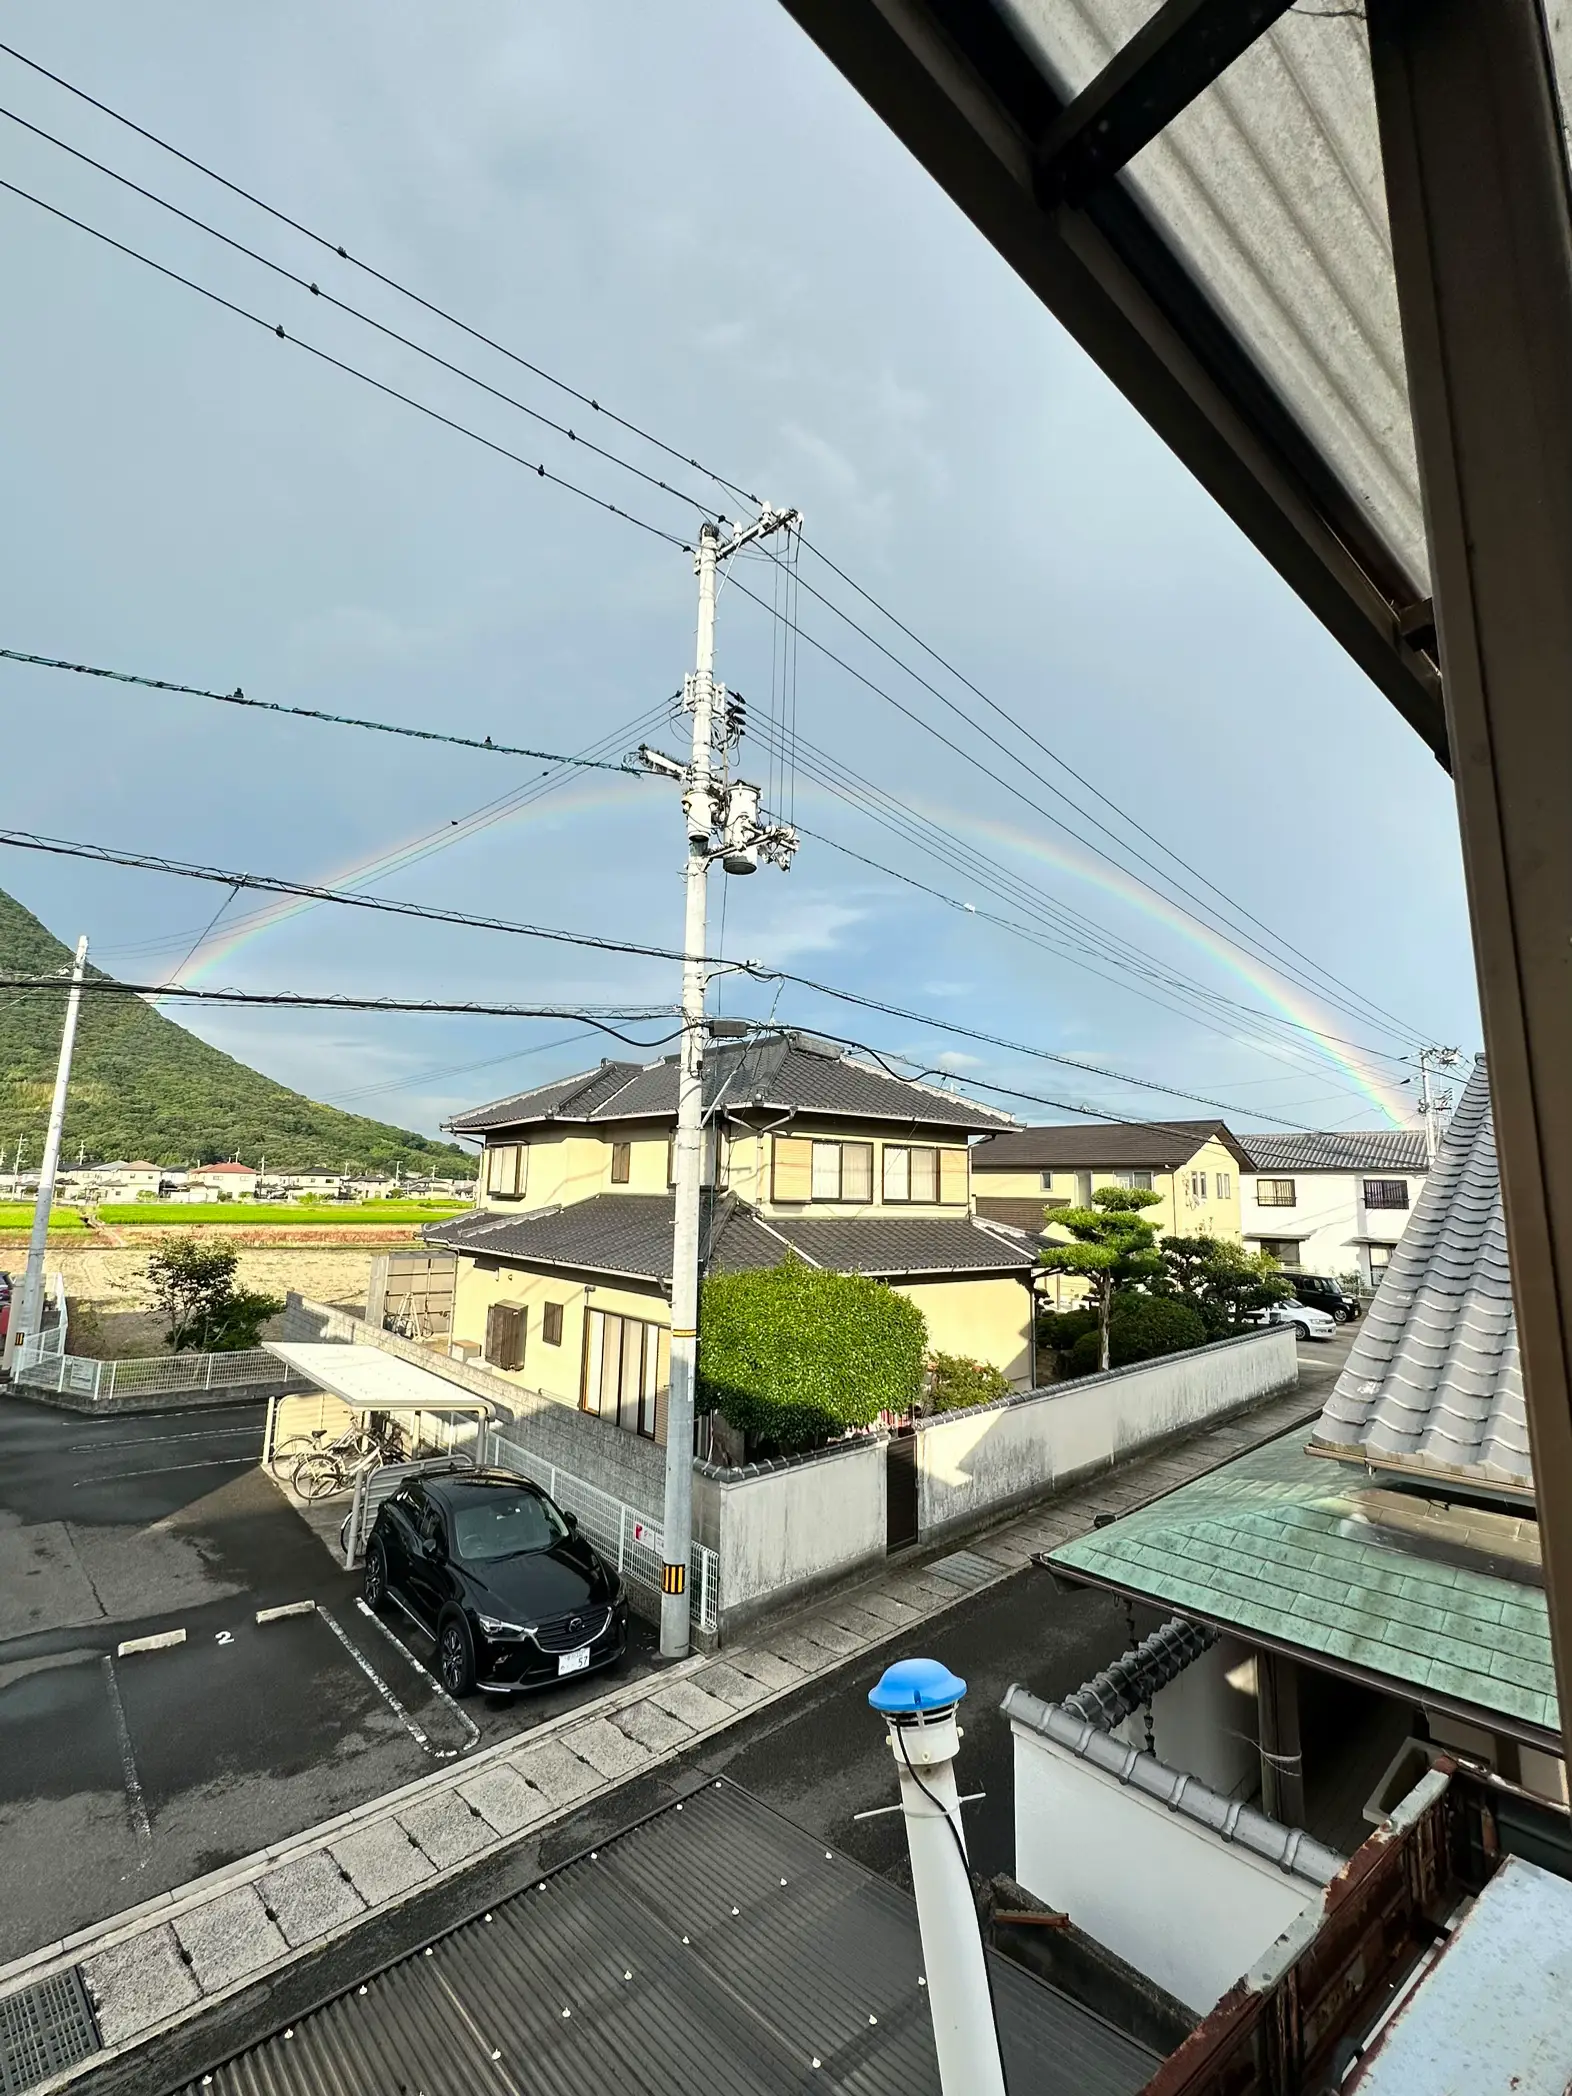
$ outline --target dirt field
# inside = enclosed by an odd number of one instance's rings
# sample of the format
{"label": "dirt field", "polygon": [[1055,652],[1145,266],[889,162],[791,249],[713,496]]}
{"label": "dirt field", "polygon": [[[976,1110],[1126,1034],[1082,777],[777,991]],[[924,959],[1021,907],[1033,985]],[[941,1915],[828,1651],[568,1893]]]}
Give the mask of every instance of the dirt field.
{"label": "dirt field", "polygon": [[[72,1319],[71,1350],[103,1358],[121,1358],[160,1352],[164,1327],[158,1313],[151,1311],[144,1273],[149,1246],[119,1248],[75,1244],[50,1246],[47,1270],[63,1272]],[[241,1286],[283,1296],[291,1289],[317,1301],[354,1309],[364,1308],[375,1246],[270,1248],[240,1247],[238,1276]],[[0,1254],[18,1272],[23,1262],[18,1254]],[[278,1336],[271,1325],[263,1336]]]}

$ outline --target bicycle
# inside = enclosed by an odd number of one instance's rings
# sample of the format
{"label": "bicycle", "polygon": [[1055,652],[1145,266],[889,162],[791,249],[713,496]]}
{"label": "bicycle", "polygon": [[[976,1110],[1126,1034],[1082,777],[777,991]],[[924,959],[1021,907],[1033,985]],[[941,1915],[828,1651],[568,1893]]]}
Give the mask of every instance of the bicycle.
{"label": "bicycle", "polygon": [[375,1468],[397,1456],[399,1442],[395,1429],[380,1434],[359,1425],[328,1441],[322,1429],[310,1435],[294,1437],[275,1450],[269,1464],[274,1476],[306,1500],[327,1496],[341,1487],[347,1475],[370,1462]]}

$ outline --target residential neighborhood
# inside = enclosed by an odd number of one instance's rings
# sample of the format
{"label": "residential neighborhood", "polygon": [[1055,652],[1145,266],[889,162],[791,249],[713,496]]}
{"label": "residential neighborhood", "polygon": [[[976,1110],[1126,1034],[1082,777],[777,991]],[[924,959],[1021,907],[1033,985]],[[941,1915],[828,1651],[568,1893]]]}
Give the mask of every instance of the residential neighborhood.
{"label": "residential neighborhood", "polygon": [[1565,2096],[1572,2087],[1572,1233],[1567,974],[1572,634],[1572,30],[1547,0],[1240,6],[1233,0],[747,0],[456,9],[14,2],[0,47],[8,304],[0,960],[0,2096]]}

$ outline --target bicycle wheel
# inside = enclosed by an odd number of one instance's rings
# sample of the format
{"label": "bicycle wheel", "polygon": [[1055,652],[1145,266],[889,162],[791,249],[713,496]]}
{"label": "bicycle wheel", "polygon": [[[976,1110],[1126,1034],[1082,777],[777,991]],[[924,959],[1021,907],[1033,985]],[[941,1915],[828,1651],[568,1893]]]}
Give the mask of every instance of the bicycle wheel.
{"label": "bicycle wheel", "polygon": [[274,1447],[269,1458],[268,1469],[279,1482],[288,1482],[295,1467],[304,1457],[320,1451],[322,1444],[319,1438],[308,1436],[293,1436]]}
{"label": "bicycle wheel", "polygon": [[294,1492],[304,1501],[311,1502],[342,1490],[345,1482],[343,1469],[335,1456],[324,1452],[305,1456],[296,1466],[291,1481]]}

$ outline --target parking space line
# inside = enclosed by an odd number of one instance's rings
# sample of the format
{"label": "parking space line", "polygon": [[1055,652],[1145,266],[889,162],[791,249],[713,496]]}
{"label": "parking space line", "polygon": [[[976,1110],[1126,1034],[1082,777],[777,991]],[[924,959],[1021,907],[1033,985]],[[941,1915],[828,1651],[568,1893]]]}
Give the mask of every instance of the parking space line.
{"label": "parking space line", "polygon": [[174,1629],[121,1642],[117,1647],[116,1657],[173,1647],[185,1643],[187,1634],[185,1628]]}
{"label": "parking space line", "polygon": [[255,1612],[255,1622],[259,1624],[312,1613],[318,1609],[315,1599],[305,1600],[259,1609]]}
{"label": "parking space line", "polygon": [[433,1748],[426,1734],[351,1640],[328,1608],[318,1607],[315,1612],[328,1627],[354,1662],[366,1676],[383,1699],[397,1715],[411,1735],[427,1754],[440,1758],[450,1758],[452,1749],[447,1756]]}
{"label": "parking space line", "polygon": [[107,1688],[122,1764],[125,1793],[139,1852],[138,1868],[145,1867],[150,1860],[152,1840],[150,1822],[135,1760],[132,1742],[115,1671],[113,1656],[105,1653],[102,1660]]}
{"label": "parking space line", "polygon": [[459,1721],[470,1734],[469,1740],[457,1751],[461,1753],[480,1741],[479,1729],[441,1684],[408,1649],[389,1627],[382,1623],[363,1598],[357,1597],[356,1606],[365,1618],[379,1630]]}
{"label": "parking space line", "polygon": [[262,1427],[254,1423],[250,1425],[181,1432],[173,1434],[120,1438],[108,1442],[96,1441],[68,1444],[66,1452],[96,1452],[104,1447],[117,1448],[181,1441],[231,1438],[244,1435],[261,1441]]}
{"label": "parking space line", "polygon": [[108,1482],[123,1481],[216,1467],[255,1467],[255,1459],[249,1455],[235,1458],[216,1457],[200,1462],[138,1469],[122,1473],[106,1473],[73,1481],[73,1489],[100,1485]]}

